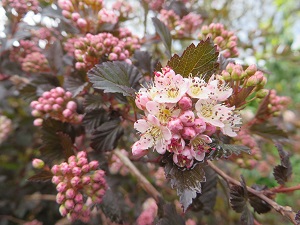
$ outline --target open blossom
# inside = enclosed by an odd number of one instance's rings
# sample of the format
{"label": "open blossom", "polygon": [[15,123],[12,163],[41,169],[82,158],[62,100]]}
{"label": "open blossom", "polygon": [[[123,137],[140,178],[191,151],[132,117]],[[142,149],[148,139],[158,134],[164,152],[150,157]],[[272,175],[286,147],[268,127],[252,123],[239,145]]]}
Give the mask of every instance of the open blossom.
{"label": "open blossom", "polygon": [[137,93],[135,102],[138,108],[144,111],[145,117],[135,122],[134,127],[141,135],[140,139],[132,147],[133,156],[141,157],[147,154],[149,149],[152,148],[160,154],[164,154],[167,152],[172,155],[174,163],[181,167],[191,168],[195,161],[203,161],[207,153],[211,152],[212,135],[218,131],[230,137],[235,137],[241,126],[241,119],[240,115],[236,113],[234,105],[230,107],[226,104],[226,100],[232,95],[232,89],[228,87],[223,79],[219,75],[214,75],[207,81],[200,77],[183,78],[180,74],[176,74],[170,67],[165,67],[159,72],[154,72],[155,76],[153,82],[148,88],[144,87]]}

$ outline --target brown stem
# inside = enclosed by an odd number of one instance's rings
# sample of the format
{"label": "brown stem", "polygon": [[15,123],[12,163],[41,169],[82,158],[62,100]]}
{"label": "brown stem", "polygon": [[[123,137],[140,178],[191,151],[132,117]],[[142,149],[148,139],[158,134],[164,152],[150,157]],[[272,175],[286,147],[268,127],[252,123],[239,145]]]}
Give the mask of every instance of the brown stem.
{"label": "brown stem", "polygon": [[300,184],[292,187],[278,187],[270,190],[270,192],[277,193],[285,193],[292,192],[298,190],[300,190]]}
{"label": "brown stem", "polygon": [[119,149],[115,149],[117,150],[114,150],[114,154],[118,155],[117,156],[122,162],[130,171],[132,175],[133,175],[138,179],[139,183],[144,190],[155,199],[155,200],[158,204],[162,198],[161,194],[155,189],[155,188],[144,176],[136,167],[130,160],[127,156],[122,153]]}
{"label": "brown stem", "polygon": [[[295,219],[296,214],[292,209],[291,207],[287,206],[282,206],[277,203],[263,194],[263,192],[259,191],[247,186],[247,191],[251,193],[262,200],[268,204],[279,213],[290,220],[292,223],[296,225],[297,223]],[[208,165],[218,174],[229,184],[239,185],[240,187],[240,182],[231,177],[225,173],[217,167],[210,161],[207,161]]]}

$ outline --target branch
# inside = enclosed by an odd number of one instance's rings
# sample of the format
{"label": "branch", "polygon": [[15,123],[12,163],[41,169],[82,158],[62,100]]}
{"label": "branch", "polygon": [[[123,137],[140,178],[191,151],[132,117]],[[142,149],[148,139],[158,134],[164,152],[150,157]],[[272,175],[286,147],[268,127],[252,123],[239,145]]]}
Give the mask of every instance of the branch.
{"label": "branch", "polygon": [[[291,207],[287,206],[282,206],[277,203],[263,194],[261,191],[258,191],[252,188],[247,186],[247,191],[251,193],[257,197],[264,201],[268,204],[279,213],[290,220],[293,224],[297,225],[297,223],[295,219],[296,214],[292,209]],[[217,167],[210,161],[207,161],[208,165],[218,174],[229,184],[239,185],[240,187],[240,182],[231,177],[225,173]]]}
{"label": "branch", "polygon": [[130,171],[132,175],[136,177],[138,179],[139,183],[144,190],[155,199],[156,202],[159,203],[161,201],[162,197],[161,195],[155,188],[145,177],[136,167],[130,160],[128,157],[123,154],[122,153],[119,149],[115,149],[117,150],[114,150],[114,153],[122,162]]}

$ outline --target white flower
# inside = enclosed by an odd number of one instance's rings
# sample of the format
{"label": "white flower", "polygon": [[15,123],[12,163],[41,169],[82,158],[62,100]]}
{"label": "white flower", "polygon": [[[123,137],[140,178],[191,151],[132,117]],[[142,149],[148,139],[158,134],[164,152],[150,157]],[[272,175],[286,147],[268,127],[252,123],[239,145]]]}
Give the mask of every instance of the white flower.
{"label": "white flower", "polygon": [[241,122],[241,118],[239,114],[234,114],[224,120],[223,123],[224,123],[224,127],[221,128],[222,133],[228,136],[233,137],[237,136],[237,132],[240,130]]}
{"label": "white flower", "polygon": [[234,107],[229,108],[223,105],[219,104],[214,100],[208,99],[207,100],[199,99],[195,105],[195,109],[196,109],[198,117],[202,119],[207,123],[209,123],[217,127],[224,127],[224,120],[225,120],[232,115],[232,110],[234,110]]}
{"label": "white flower", "polygon": [[178,109],[176,108],[176,104],[170,103],[158,103],[154,101],[150,101],[146,103],[146,108],[149,113],[155,116],[159,120],[161,124],[165,124],[169,122],[170,121],[172,117],[178,117],[180,113],[180,109]]}
{"label": "white flower", "polygon": [[201,161],[204,159],[205,155],[205,153],[209,150],[210,146],[208,144],[212,142],[211,138],[209,136],[205,135],[198,135],[190,141],[191,151],[191,152],[193,156],[196,160]]}
{"label": "white flower", "polygon": [[164,154],[166,151],[168,144],[169,144],[172,137],[171,131],[166,127],[160,124],[159,120],[154,116],[150,114],[147,116],[147,120],[143,119],[138,120],[134,125],[135,129],[142,133],[140,140],[135,143],[132,148],[132,151],[134,155],[135,151],[147,149],[152,147],[153,146],[156,151],[160,154]]}
{"label": "white flower", "polygon": [[189,88],[187,92],[188,95],[193,98],[203,99],[207,99],[208,97],[208,92],[209,94],[207,87],[207,83],[202,79],[198,77],[192,77],[188,79],[190,80],[189,84]]}
{"label": "white flower", "polygon": [[209,98],[210,98],[217,101],[224,101],[228,99],[231,95],[233,91],[231,87],[226,86],[225,81],[220,79],[215,79],[217,80],[211,80],[208,84],[208,88]]}

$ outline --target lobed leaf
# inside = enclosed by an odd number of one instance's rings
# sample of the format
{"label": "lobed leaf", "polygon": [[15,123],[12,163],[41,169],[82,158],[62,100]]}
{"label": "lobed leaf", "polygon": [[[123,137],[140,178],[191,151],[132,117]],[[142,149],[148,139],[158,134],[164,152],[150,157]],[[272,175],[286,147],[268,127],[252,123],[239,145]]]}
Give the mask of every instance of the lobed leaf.
{"label": "lobed leaf", "polygon": [[172,39],[171,34],[167,26],[161,21],[157,18],[153,17],[155,18],[152,18],[152,21],[154,25],[156,31],[160,37],[166,49],[166,53],[169,58],[171,57],[171,53]]}
{"label": "lobed leaf", "polygon": [[209,38],[204,41],[200,41],[196,47],[193,43],[183,52],[182,56],[178,56],[177,54],[173,55],[171,59],[168,61],[167,65],[171,67],[177,74],[181,74],[184,77],[189,77],[190,75],[195,76],[204,76],[208,79],[210,75],[211,75],[217,70],[218,66],[217,59],[219,54],[216,48],[213,44]]}
{"label": "lobed leaf", "polygon": [[37,182],[43,182],[50,181],[52,179],[53,175],[51,172],[51,171],[44,170],[34,175],[29,178],[28,177],[28,181]]}
{"label": "lobed leaf", "polygon": [[94,150],[99,152],[102,151],[108,151],[112,150],[116,147],[118,139],[123,135],[124,130],[122,126],[121,125],[121,120],[118,118],[105,122],[93,132],[93,135],[91,141],[91,146]]}
{"label": "lobed leaf", "polygon": [[90,95],[86,95],[85,97],[84,104],[84,108],[85,112],[92,111],[90,110],[100,109],[104,106],[109,107],[110,105],[110,103],[106,101],[104,101],[102,96],[97,94],[92,94]]}
{"label": "lobed leaf", "polygon": [[72,76],[68,76],[65,81],[64,84],[67,90],[71,92],[74,97],[75,97],[81,93],[88,85],[89,83],[84,80],[84,78],[79,75],[74,75]]}
{"label": "lobed leaf", "polygon": [[57,132],[57,135],[60,140],[60,143],[63,150],[63,154],[64,154],[66,161],[70,156],[74,155],[73,148],[74,147],[73,142],[69,135],[65,133],[61,132]]}
{"label": "lobed leaf", "polygon": [[159,219],[159,221],[155,224],[158,225],[171,225],[169,224],[176,225],[185,225],[185,222],[181,216],[177,214],[176,209],[174,205],[169,203],[170,204],[165,204],[163,207],[163,218]]}
{"label": "lobed leaf", "polygon": [[139,85],[139,81],[142,77],[142,76],[136,67],[125,62],[114,61],[116,62],[106,62],[97,65],[87,73],[90,81],[93,85],[94,88],[104,90],[104,93],[120,93],[125,96],[129,96],[134,97],[137,89]]}
{"label": "lobed leaf", "polygon": [[284,185],[292,175],[292,166],[289,158],[289,154],[285,151],[283,149],[282,145],[278,142],[277,141],[276,146],[278,150],[281,162],[281,165],[278,165],[274,167],[273,172],[275,179],[280,185]]}
{"label": "lobed leaf", "polygon": [[135,66],[141,70],[143,74],[150,75],[152,74],[155,69],[155,65],[157,64],[157,60],[153,60],[151,55],[146,51],[144,51],[136,50],[134,54],[135,62]]}
{"label": "lobed leaf", "polygon": [[206,180],[205,173],[203,169],[204,165],[204,164],[199,163],[195,165],[192,169],[184,169],[180,168],[176,165],[170,160],[168,160],[165,166],[165,173],[167,178],[170,179],[171,186],[172,188],[176,188],[177,192],[177,194],[180,198],[180,202],[183,206],[183,210],[186,211],[188,207],[192,204],[194,198],[196,198],[197,194],[197,193],[201,193],[202,189],[201,188],[201,182],[205,182]]}

